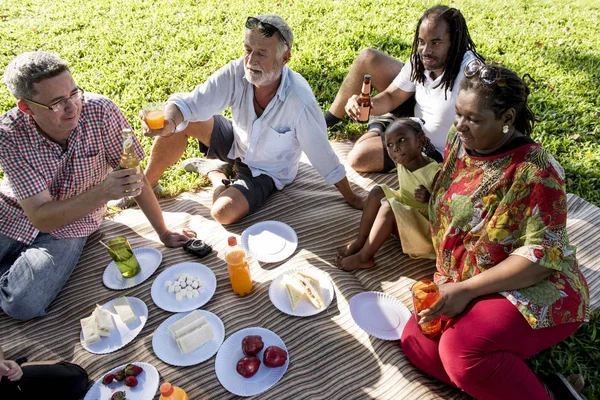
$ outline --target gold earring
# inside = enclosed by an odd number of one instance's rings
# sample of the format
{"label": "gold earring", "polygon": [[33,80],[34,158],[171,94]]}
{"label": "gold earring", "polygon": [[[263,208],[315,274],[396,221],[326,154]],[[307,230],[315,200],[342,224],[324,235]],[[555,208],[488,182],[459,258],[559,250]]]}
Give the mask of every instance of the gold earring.
{"label": "gold earring", "polygon": [[502,129],[503,134],[507,135],[505,134],[507,134],[509,130],[509,126],[508,125],[504,125]]}

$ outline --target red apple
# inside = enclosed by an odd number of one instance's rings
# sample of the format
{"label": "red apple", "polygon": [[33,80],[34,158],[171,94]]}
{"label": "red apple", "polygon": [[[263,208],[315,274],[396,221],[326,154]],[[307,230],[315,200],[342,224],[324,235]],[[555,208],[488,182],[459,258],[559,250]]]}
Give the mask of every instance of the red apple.
{"label": "red apple", "polygon": [[263,359],[264,365],[271,368],[280,367],[284,365],[287,359],[287,352],[281,348],[277,346],[269,346],[265,351],[263,355]]}
{"label": "red apple", "polygon": [[245,378],[249,378],[253,376],[258,372],[260,364],[260,360],[254,356],[248,356],[241,358],[238,362],[236,366],[236,370],[239,374]]}

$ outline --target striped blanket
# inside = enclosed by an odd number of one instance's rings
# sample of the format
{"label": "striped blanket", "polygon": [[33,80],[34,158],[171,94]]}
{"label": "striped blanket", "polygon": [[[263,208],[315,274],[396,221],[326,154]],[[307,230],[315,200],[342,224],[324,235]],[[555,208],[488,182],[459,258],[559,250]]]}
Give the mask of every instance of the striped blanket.
{"label": "striped blanket", "polygon": [[[327,185],[304,158],[296,182],[272,196],[258,212],[231,226],[223,227],[210,218],[211,190],[161,201],[167,225],[172,229],[193,228],[200,238],[213,245],[215,252],[200,261],[212,269],[217,279],[216,293],[202,309],[215,313],[225,324],[225,339],[238,330],[249,327],[264,327],[276,333],[284,340],[290,355],[290,366],[281,380],[269,390],[254,397],[262,399],[460,399],[469,397],[420,373],[405,358],[397,342],[377,339],[362,331],[350,316],[349,303],[353,296],[365,291],[384,292],[397,297],[412,310],[409,286],[417,279],[430,277],[435,269],[432,260],[413,260],[403,255],[396,239],[389,239],[377,254],[375,267],[371,270],[348,273],[336,269],[333,263],[337,249],[353,239],[357,231],[362,212],[350,208],[332,185]],[[0,312],[0,343],[9,359],[27,355],[31,361],[47,359],[64,359],[84,366],[94,381],[116,366],[134,361],[149,362],[158,369],[161,378],[185,389],[192,399],[228,399],[236,397],[223,388],[215,374],[215,357],[192,367],[175,367],[158,360],[152,349],[152,335],[159,325],[172,314],[157,307],[152,300],[150,290],[154,278],[169,266],[186,261],[199,261],[182,250],[164,248],[140,210],[130,209],[103,224],[98,232],[92,235],[72,276],[50,308],[48,316],[28,322],[13,321]],[[253,266],[254,291],[246,297],[235,296],[231,291],[223,255],[227,245],[226,238],[231,234],[239,235],[252,224],[267,220],[278,220],[290,225],[298,235],[298,248],[290,259],[276,263],[258,263]],[[134,341],[116,352],[104,355],[94,355],[83,349],[79,341],[79,320],[89,315],[96,303],[101,304],[123,295],[139,297],[148,305],[149,315],[146,325]],[[329,274],[335,289],[335,298],[327,310],[315,316],[303,318],[286,315],[273,306],[268,295],[270,282],[285,270],[309,265],[316,267]],[[162,251],[163,262],[153,276],[140,285],[123,291],[110,290],[102,284],[102,273],[110,261],[107,251],[98,243],[98,239],[126,234],[133,247],[151,247]],[[599,257],[600,209],[573,195],[568,195],[569,216],[568,227],[571,240],[578,248],[578,258],[592,290],[592,310],[600,309],[600,262]],[[348,176],[353,185],[368,189],[378,182],[396,186],[394,174],[358,174],[348,168]],[[334,148],[343,161],[351,146],[351,142],[334,142]]]}

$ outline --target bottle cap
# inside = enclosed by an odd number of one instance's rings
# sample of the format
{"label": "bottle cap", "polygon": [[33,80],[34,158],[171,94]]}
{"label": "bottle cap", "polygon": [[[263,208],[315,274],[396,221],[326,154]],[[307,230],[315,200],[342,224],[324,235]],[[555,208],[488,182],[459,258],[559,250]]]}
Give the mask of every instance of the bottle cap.
{"label": "bottle cap", "polygon": [[228,245],[231,246],[236,246],[237,244],[237,238],[234,236],[232,236],[228,238]]}
{"label": "bottle cap", "polygon": [[371,80],[371,75],[369,74],[365,74],[364,77],[365,80]]}
{"label": "bottle cap", "polygon": [[169,396],[174,392],[174,388],[173,387],[169,382],[164,382],[160,387],[160,391],[161,395],[165,396]]}

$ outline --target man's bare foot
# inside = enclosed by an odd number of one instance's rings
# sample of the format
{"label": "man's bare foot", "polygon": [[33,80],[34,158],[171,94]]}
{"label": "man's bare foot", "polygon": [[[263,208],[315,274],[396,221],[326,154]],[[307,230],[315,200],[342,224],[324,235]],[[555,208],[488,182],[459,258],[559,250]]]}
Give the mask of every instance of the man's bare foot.
{"label": "man's bare foot", "polygon": [[339,260],[345,257],[358,253],[361,249],[363,245],[364,244],[358,243],[358,240],[354,240],[354,241],[339,249],[337,253],[336,260]]}
{"label": "man's bare foot", "polygon": [[351,271],[359,269],[368,269],[374,267],[374,260],[375,259],[371,258],[365,261],[361,258],[359,254],[354,254],[349,256],[337,259],[336,262],[336,266],[340,269],[346,271]]}

